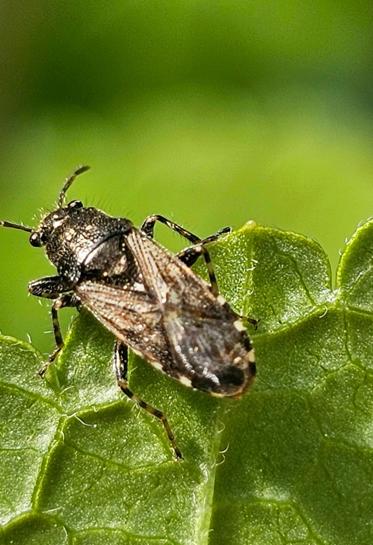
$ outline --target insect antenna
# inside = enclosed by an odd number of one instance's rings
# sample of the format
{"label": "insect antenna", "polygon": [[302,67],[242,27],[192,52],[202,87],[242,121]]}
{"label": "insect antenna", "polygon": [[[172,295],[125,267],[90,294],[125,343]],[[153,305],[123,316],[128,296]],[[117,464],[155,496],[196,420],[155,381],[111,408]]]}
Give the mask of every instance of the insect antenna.
{"label": "insect antenna", "polygon": [[75,171],[67,178],[61,191],[59,195],[57,204],[58,208],[62,207],[64,203],[67,190],[69,189],[76,177],[83,173],[87,171],[91,167],[84,165],[77,167]]}
{"label": "insect antenna", "polygon": [[19,224],[14,223],[6,221],[0,221],[0,226],[12,228],[25,231],[31,233],[33,229],[30,227]]}

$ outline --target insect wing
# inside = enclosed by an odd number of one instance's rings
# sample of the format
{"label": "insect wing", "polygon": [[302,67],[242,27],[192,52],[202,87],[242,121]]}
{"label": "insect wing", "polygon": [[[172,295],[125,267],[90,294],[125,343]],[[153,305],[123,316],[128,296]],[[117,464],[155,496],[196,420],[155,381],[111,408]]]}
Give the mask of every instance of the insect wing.
{"label": "insect wing", "polygon": [[[171,292],[182,293],[188,289],[188,284],[193,281],[196,276],[189,268],[173,255],[156,242],[149,238],[139,230],[133,229],[126,238],[126,243],[135,259],[142,274],[143,281],[148,291],[154,295],[161,305],[165,304],[169,298]],[[201,289],[202,286],[202,280],[198,278],[198,284]]]}
{"label": "insect wing", "polygon": [[242,324],[233,311],[225,302],[218,299],[210,291],[208,285],[182,262],[135,229],[128,237],[127,241],[143,273],[147,288],[155,293],[162,307],[161,317],[172,357],[168,361],[170,368],[163,371],[174,376],[183,383],[218,395],[240,395],[249,385],[254,375],[254,354],[250,341]]}
{"label": "insect wing", "polygon": [[185,383],[188,378],[192,387],[220,396],[239,396],[247,388],[254,376],[252,364],[254,359],[251,344],[244,332],[240,333],[231,322],[218,319],[205,318],[201,320],[196,314],[183,313],[166,322],[165,326],[171,349],[174,353],[174,357],[179,369],[180,380]]}
{"label": "insect wing", "polygon": [[158,362],[165,366],[170,354],[165,341],[159,308],[144,290],[135,289],[134,285],[117,286],[113,287],[98,282],[86,281],[76,286],[76,292],[84,306],[88,308],[95,317],[117,337],[134,350],[153,362]]}

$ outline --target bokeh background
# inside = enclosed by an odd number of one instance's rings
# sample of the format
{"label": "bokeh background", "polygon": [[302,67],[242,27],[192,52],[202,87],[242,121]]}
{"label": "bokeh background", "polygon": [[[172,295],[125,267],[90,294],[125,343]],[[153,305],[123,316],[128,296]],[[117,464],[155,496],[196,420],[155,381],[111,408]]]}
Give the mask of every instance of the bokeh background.
{"label": "bokeh background", "polygon": [[[239,1],[151,0],[71,1],[30,0],[18,3],[7,0],[0,4],[0,113],[1,119],[0,218],[32,224],[40,218],[40,210],[52,207],[65,176],[79,163],[91,164],[93,170],[80,178],[69,194],[71,198],[80,198],[115,215],[129,215],[137,224],[150,213],[162,213],[204,237],[225,225],[240,226],[249,220],[300,232],[317,239],[326,250],[335,269],[340,249],[357,224],[373,214],[373,3],[367,0]],[[27,280],[53,272],[40,251],[29,246],[26,233],[0,230],[0,332],[26,339],[28,333],[38,348],[48,352],[53,344],[48,311],[27,294]],[[183,242],[160,226],[157,237],[173,248],[182,247]]]}

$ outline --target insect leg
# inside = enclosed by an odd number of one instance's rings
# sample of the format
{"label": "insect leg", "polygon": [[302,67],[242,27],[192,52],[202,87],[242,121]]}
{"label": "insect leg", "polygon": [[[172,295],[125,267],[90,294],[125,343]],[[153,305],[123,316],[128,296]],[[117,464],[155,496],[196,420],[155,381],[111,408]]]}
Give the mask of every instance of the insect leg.
{"label": "insect leg", "polygon": [[[221,235],[231,231],[232,230],[228,227],[222,229],[216,233],[202,240],[200,244],[186,248],[175,255],[189,267],[193,266],[193,265],[202,254],[201,248],[200,246],[214,241],[218,239]],[[257,329],[260,320],[257,320],[253,318],[237,314],[237,317],[253,325]]]}
{"label": "insect leg", "polygon": [[[176,256],[188,266],[191,267],[195,263],[202,253],[198,245],[196,246],[192,246],[187,248],[176,254]],[[200,241],[200,245],[205,245],[217,240],[224,234],[231,232],[231,227],[225,227],[220,230],[216,233],[205,238]]]}
{"label": "insect leg", "polygon": [[205,241],[210,242],[213,240],[223,232],[226,232],[227,228],[220,231],[215,235],[213,235],[204,240],[177,224],[160,215],[152,215],[145,219],[141,227],[141,229],[148,237],[153,238],[154,234],[154,227],[157,220],[162,223],[196,245],[194,248],[198,253],[196,257],[194,256],[195,261],[198,257],[198,255],[203,255],[207,268],[211,286],[210,287],[212,292],[216,297],[219,293],[216,278],[209,253],[204,244]]}
{"label": "insect leg", "polygon": [[113,364],[116,375],[118,386],[125,395],[137,403],[137,405],[161,421],[167,435],[169,441],[177,459],[182,459],[183,457],[181,452],[176,443],[174,434],[170,426],[166,417],[162,412],[146,402],[136,395],[128,386],[127,372],[128,370],[128,348],[121,341],[115,340]]}
{"label": "insect leg", "polygon": [[55,360],[62,348],[64,344],[60,326],[58,318],[58,312],[61,308],[66,307],[76,307],[80,304],[79,300],[75,295],[70,293],[60,295],[52,304],[51,311],[53,330],[56,346],[52,353],[49,355],[48,359],[44,364],[39,371],[39,375],[43,377],[45,374],[48,368]]}
{"label": "insect leg", "polygon": [[190,241],[194,244],[201,243],[201,238],[188,231],[179,225],[161,215],[151,215],[146,218],[141,226],[141,230],[150,238],[154,238],[154,226],[157,221],[164,224],[171,229],[175,231],[185,238]]}
{"label": "insect leg", "polygon": [[57,299],[59,295],[63,293],[71,290],[71,286],[63,277],[57,276],[52,276],[50,277],[44,277],[30,282],[28,286],[28,290],[32,295],[45,298],[52,299]]}

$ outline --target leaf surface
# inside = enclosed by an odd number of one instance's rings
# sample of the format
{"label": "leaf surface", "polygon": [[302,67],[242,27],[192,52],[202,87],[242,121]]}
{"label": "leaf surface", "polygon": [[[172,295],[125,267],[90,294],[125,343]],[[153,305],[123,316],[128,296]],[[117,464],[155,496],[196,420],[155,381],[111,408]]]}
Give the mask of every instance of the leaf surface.
{"label": "leaf surface", "polygon": [[210,247],[221,291],[238,312],[260,320],[258,330],[250,330],[256,347],[258,374],[255,384],[242,400],[216,399],[191,390],[165,377],[135,356],[130,363],[130,385],[141,397],[166,413],[186,460],[174,462],[161,424],[119,394],[111,369],[112,337],[84,310],[73,324],[58,364],[48,374],[48,381],[41,381],[35,374],[43,359],[30,345],[2,336],[0,344],[0,454],[1,458],[0,493],[1,544],[26,545],[34,544],[75,545],[252,545],[371,545],[373,536],[373,425],[372,378],[373,356],[373,221],[360,227],[345,247],[337,273],[337,286],[333,290],[329,262],[319,245],[303,236],[249,224]]}

